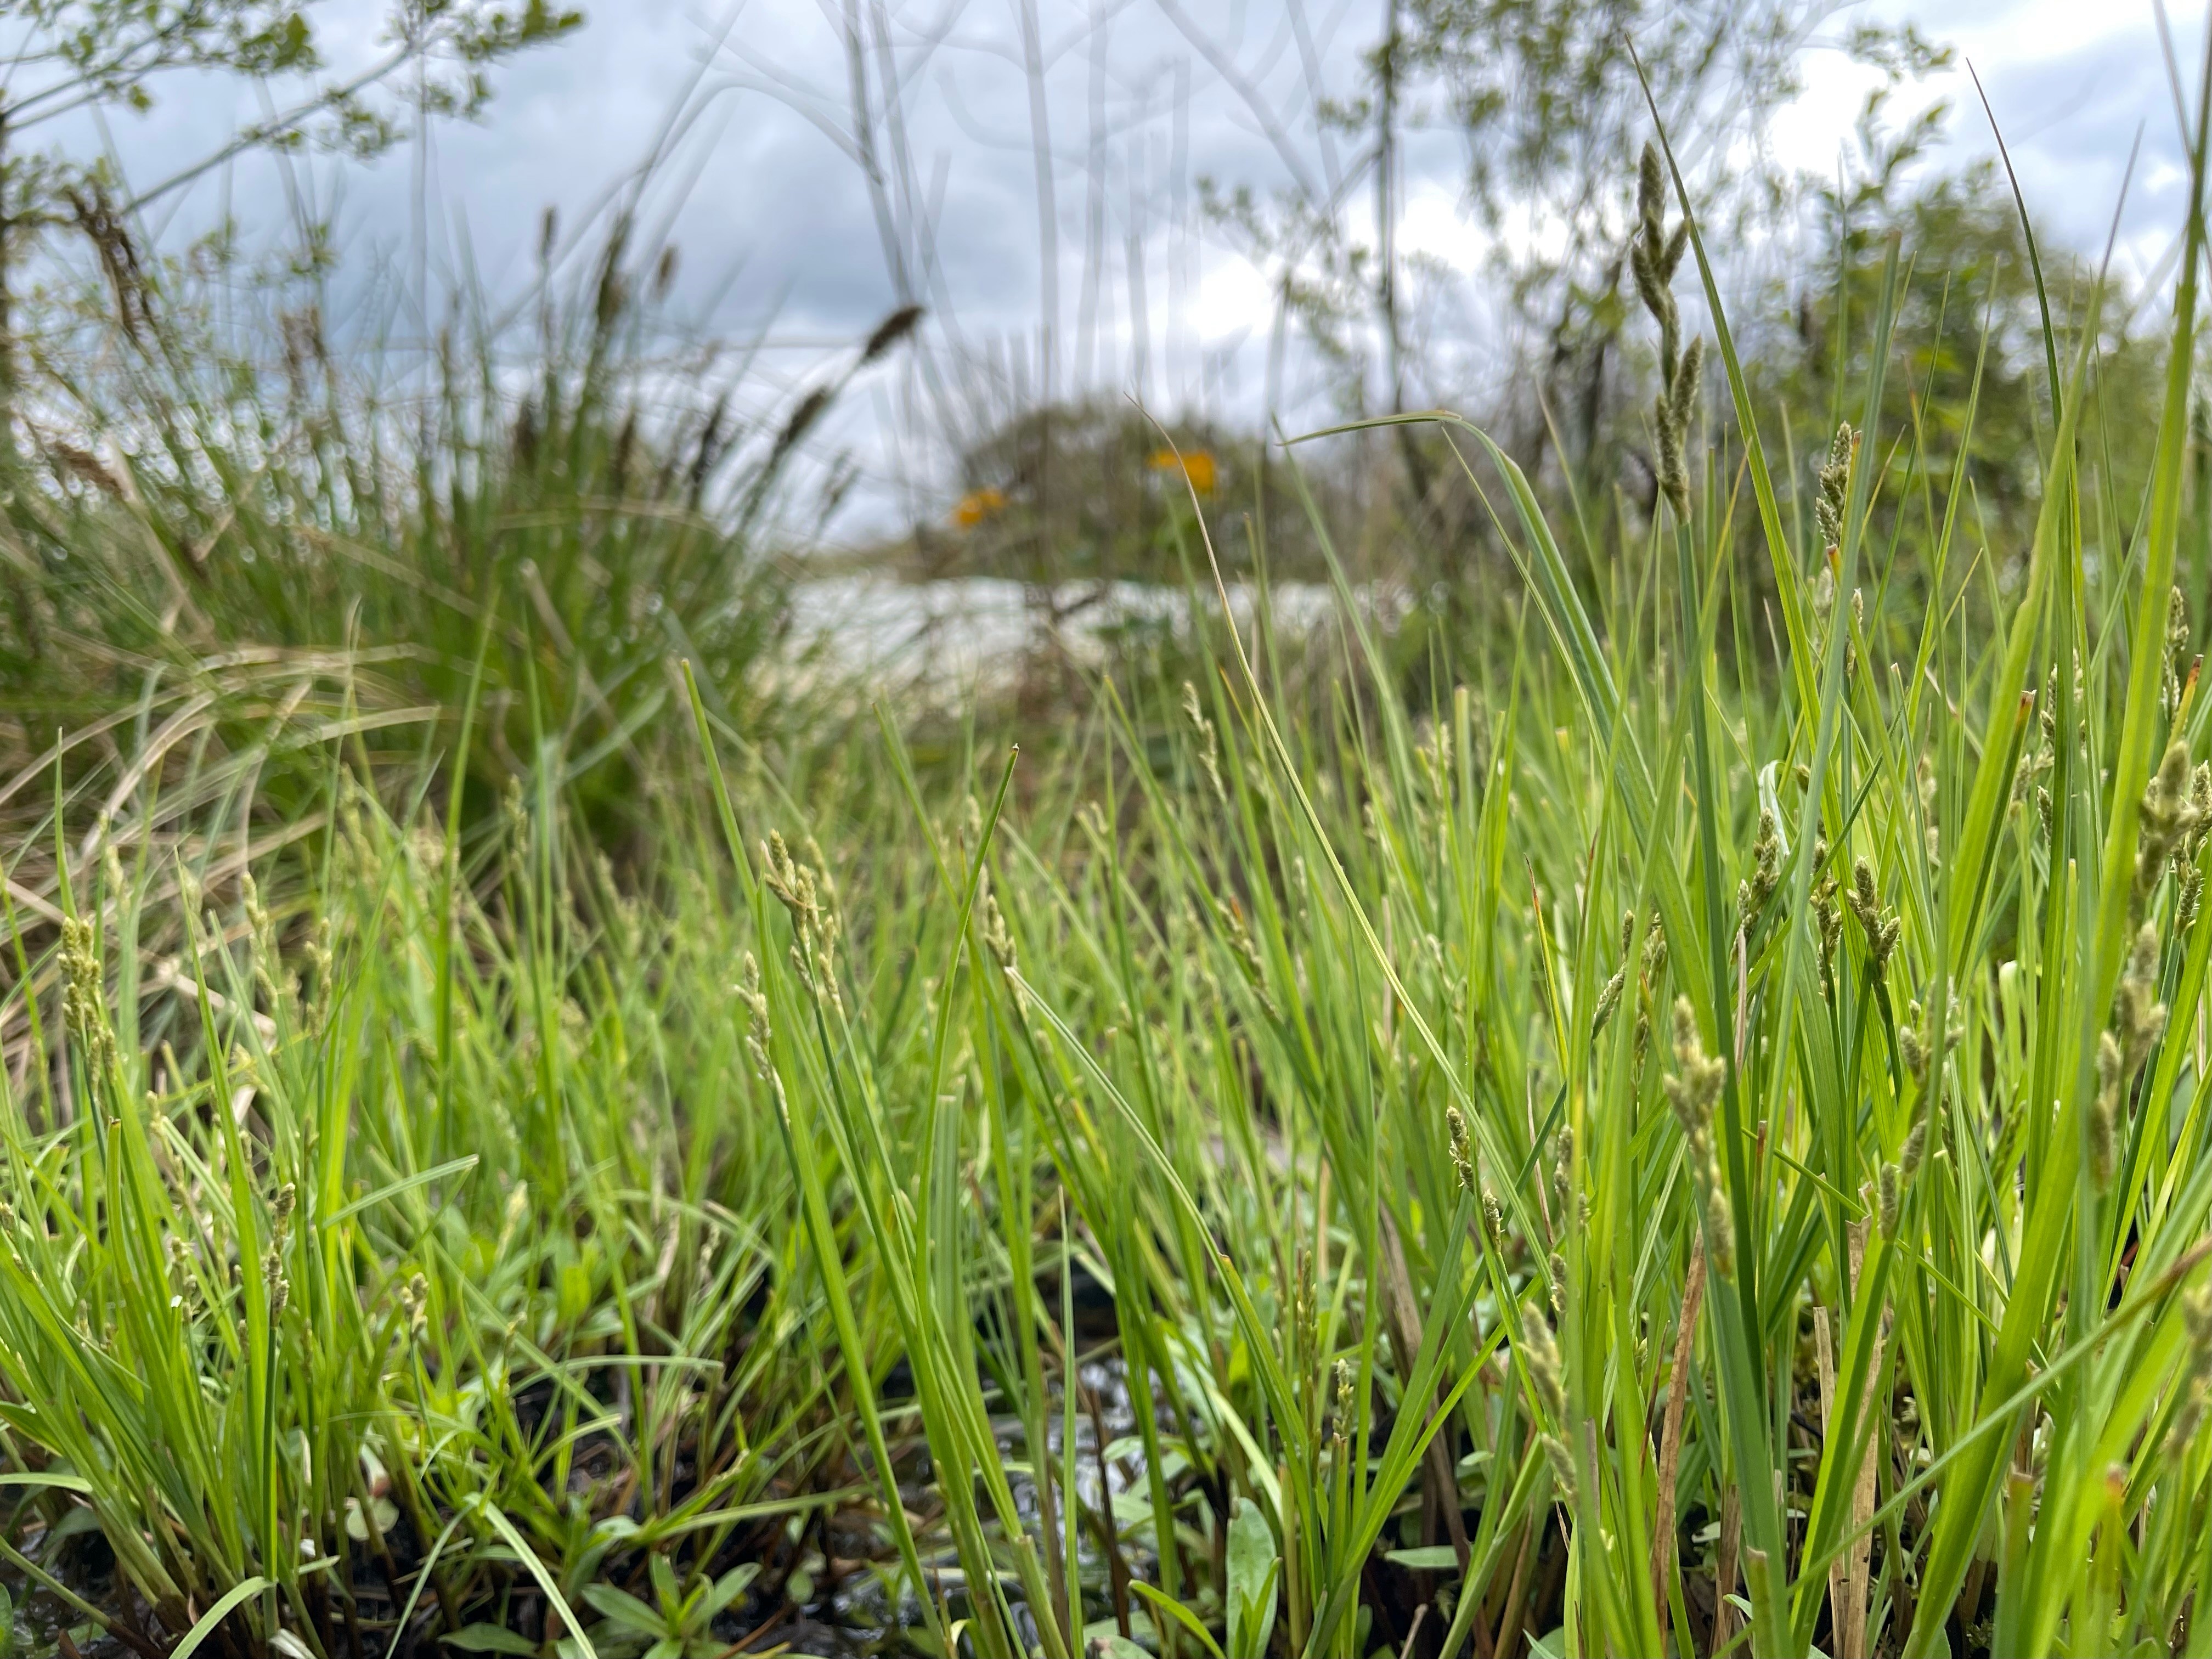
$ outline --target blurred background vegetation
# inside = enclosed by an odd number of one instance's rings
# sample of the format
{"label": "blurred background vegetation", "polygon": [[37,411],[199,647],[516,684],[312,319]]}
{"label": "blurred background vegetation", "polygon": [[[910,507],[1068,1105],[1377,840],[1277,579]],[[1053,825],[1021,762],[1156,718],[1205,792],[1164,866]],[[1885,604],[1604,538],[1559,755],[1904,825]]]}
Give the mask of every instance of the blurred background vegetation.
{"label": "blurred background vegetation", "polygon": [[[671,316],[674,233],[638,212],[659,154],[586,222],[563,228],[548,210],[537,273],[520,293],[456,292],[431,351],[399,350],[332,314],[349,251],[305,218],[290,240],[249,249],[228,227],[179,246],[149,234],[145,208],[163,191],[256,147],[373,155],[447,118],[494,119],[500,65],[581,26],[574,10],[403,3],[368,71],[338,76],[319,57],[315,8],[263,0],[141,7],[78,0],[13,15],[28,48],[0,107],[0,773],[103,762],[103,729],[180,716],[196,742],[234,741],[292,696],[331,700],[367,755],[420,744],[419,714],[457,708],[480,673],[485,729],[466,799],[482,803],[549,752],[611,836],[633,808],[665,731],[672,656],[696,663],[718,719],[756,744],[860,710],[848,670],[879,675],[906,657],[860,655],[836,595],[806,623],[807,585],[854,574],[908,586],[985,578],[1015,585],[1024,620],[979,684],[1037,719],[1124,651],[1159,672],[1177,628],[1116,584],[1182,588],[1213,551],[1233,580],[1286,586],[1342,577],[1371,603],[1411,696],[1512,621],[1487,475],[1433,428],[1408,425],[1285,449],[1288,362],[1300,365],[1304,416],[1346,420],[1449,406],[1495,433],[1575,538],[1591,584],[1652,524],[1654,349],[1626,274],[1636,144],[1664,111],[1718,240],[1748,251],[1727,273],[1747,291],[1743,352],[1770,453],[1785,457],[1801,502],[1864,366],[1853,357],[1892,243],[1911,249],[1899,315],[1884,502],[1911,503],[1958,471],[1995,594],[2023,554],[2050,423],[2041,306],[2072,325],[2098,254],[2042,242],[1996,166],[1943,167],[1935,148],[1954,112],[1919,94],[1948,52],[1912,28],[1866,26],[1816,0],[1390,0],[1348,95],[1314,96],[1311,130],[1277,133],[1291,187],[1202,177],[1186,211],[1267,272],[1275,300],[1261,396],[1181,409],[1146,395],[1142,357],[963,336],[930,289],[897,99],[857,100],[854,185],[879,201],[896,304],[872,331],[779,388],[742,342],[697,337]],[[314,90],[167,179],[126,179],[112,158],[42,143],[38,115],[73,100],[128,110],[163,94],[169,73],[265,77],[281,70]],[[1493,369],[1479,375],[1418,293],[1436,274],[1397,247],[1405,144],[1445,131],[1460,145],[1468,210],[1498,234],[1480,283]],[[2158,353],[2142,324],[2157,294],[2106,297],[2083,470],[2089,546],[2122,555],[2146,458]],[[1839,172],[1815,181],[1775,163],[1763,138],[1819,45],[1871,70],[1874,84]],[[912,467],[894,510],[872,507],[849,442],[854,418],[890,425]],[[1730,672],[1756,677],[1772,654],[1765,597],[1750,576],[1727,595]],[[1733,407],[1711,398],[1701,416],[1714,491],[1736,490]],[[1177,325],[1133,310],[1139,344]],[[1883,534],[1929,533],[1902,505]],[[926,611],[959,627],[963,597]],[[2200,532],[2189,590],[2204,592]],[[883,66],[857,52],[858,88]]]}

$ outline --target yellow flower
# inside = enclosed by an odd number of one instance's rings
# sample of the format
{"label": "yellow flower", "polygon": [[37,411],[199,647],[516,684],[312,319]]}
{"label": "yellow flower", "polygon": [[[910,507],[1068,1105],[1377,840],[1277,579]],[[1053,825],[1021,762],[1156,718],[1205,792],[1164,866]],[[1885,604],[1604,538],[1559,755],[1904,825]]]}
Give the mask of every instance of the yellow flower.
{"label": "yellow flower", "polygon": [[1206,450],[1194,450],[1179,455],[1172,448],[1161,448],[1152,453],[1149,459],[1149,465],[1157,471],[1173,472],[1180,470],[1195,492],[1201,496],[1212,495],[1217,485],[1218,471],[1216,459]]}
{"label": "yellow flower", "polygon": [[999,489],[988,486],[967,492],[955,506],[951,516],[956,526],[963,530],[973,529],[1004,511],[1007,504],[1006,495]]}

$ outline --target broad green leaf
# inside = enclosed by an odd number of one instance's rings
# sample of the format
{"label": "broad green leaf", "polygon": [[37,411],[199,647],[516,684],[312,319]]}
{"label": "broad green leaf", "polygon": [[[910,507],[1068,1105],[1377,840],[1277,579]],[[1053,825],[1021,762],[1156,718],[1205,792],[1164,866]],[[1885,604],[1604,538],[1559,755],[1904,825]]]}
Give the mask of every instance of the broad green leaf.
{"label": "broad green leaf", "polygon": [[1266,1652],[1276,1616],[1276,1583],[1280,1564],[1274,1534],[1254,1501],[1241,1498],[1236,1516],[1230,1524],[1227,1555],[1227,1581],[1229,1607],[1229,1649],[1232,1653],[1258,1655]]}

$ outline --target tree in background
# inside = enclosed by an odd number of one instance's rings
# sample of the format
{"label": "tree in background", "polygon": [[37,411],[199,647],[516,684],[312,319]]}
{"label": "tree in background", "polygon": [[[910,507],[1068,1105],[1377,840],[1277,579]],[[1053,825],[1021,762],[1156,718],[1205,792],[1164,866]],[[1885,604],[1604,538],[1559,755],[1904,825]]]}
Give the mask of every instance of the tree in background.
{"label": "tree in background", "polygon": [[[581,11],[539,0],[509,6],[488,0],[397,0],[388,13],[380,55],[346,74],[333,73],[314,32],[314,0],[0,0],[0,403],[12,402],[15,377],[12,280],[49,228],[74,225],[92,239],[123,307],[135,290],[125,228],[131,210],[180,188],[249,149],[315,147],[367,158],[405,137],[408,119],[475,115],[489,98],[491,66],[518,51],[556,39],[580,25]],[[46,136],[67,116],[150,110],[162,82],[196,72],[304,84],[307,91],[125,201],[115,200],[125,186],[104,157],[83,158]],[[403,94],[378,101],[374,93],[404,68],[415,70]]]}
{"label": "tree in background", "polygon": [[1528,337],[1533,385],[1548,408],[1518,410],[1523,463],[1534,471],[1551,434],[1570,449],[1560,464],[1588,473],[1599,458],[1607,398],[1631,307],[1624,292],[1637,153],[1651,133],[1655,102],[1682,170],[1698,181],[1706,227],[1723,226],[1731,242],[1779,228],[1794,211],[1802,183],[1775,159],[1766,140],[1773,115],[1800,93],[1807,52],[1825,44],[1852,60],[1878,65],[1890,86],[1928,75],[1950,56],[1912,29],[1861,26],[1826,44],[1816,32],[1837,9],[1831,0],[1605,0],[1595,5],[1578,0],[1407,0],[1415,17],[1414,59],[1440,82],[1468,149],[1468,198],[1492,227],[1508,206],[1553,234],[1501,243],[1500,273]]}
{"label": "tree in background", "polygon": [[[1777,419],[1791,410],[1822,410],[1826,432],[1855,413],[1869,374],[1869,331],[1893,240],[1912,253],[1899,285],[1884,396],[1886,427],[1911,437],[1881,458],[1899,485],[1896,499],[1923,501],[1956,472],[1971,489],[1973,511],[1959,532],[1967,548],[1989,548],[2001,573],[2030,545],[2042,493],[2041,465],[2053,430],[2049,368],[2042,333],[2045,301],[2063,340],[2083,325],[2094,292],[2099,336],[2077,443],[2076,466],[2085,497],[2081,534],[2094,568],[2122,570],[2150,465],[2163,377],[2164,341],[2144,321],[2143,291],[2091,257],[2039,235],[2044,294],[2039,299],[2028,228],[1994,158],[1953,170],[1923,166],[1947,122],[1941,106],[1892,125],[1880,88],[1864,103],[1848,164],[1818,191],[1810,256],[1781,278],[1762,309],[1795,325],[1759,332],[1745,342]],[[1820,430],[1771,434],[1808,486],[1820,461]]]}
{"label": "tree in background", "polygon": [[[1642,403],[1620,367],[1637,155],[1657,106],[1682,169],[1696,181],[1705,223],[1726,226],[1735,240],[1781,225],[1806,192],[1766,143],[1772,116],[1799,94],[1807,52],[1824,46],[1881,70],[1887,88],[1929,74],[1949,57],[1911,27],[1860,26],[1827,40],[1819,32],[1838,9],[1832,0],[1388,0],[1358,94],[1324,104],[1324,122],[1362,146],[1351,173],[1371,190],[1371,222],[1361,225],[1346,211],[1356,194],[1347,185],[1326,199],[1295,185],[1263,203],[1248,190],[1215,194],[1214,213],[1255,255],[1279,265],[1283,307],[1341,372],[1347,413],[1395,412],[1462,392],[1452,365],[1407,316],[1408,263],[1396,248],[1403,147],[1413,131],[1450,130],[1464,146],[1465,204],[1493,239],[1487,272],[1519,332],[1508,407],[1495,410],[1524,470],[1536,476],[1554,441],[1566,448],[1559,463],[1580,477],[1607,478],[1613,414]],[[1413,428],[1401,428],[1400,446],[1416,502],[1426,497],[1428,476]]]}
{"label": "tree in background", "polygon": [[[1350,418],[1449,403],[1479,414],[1539,482],[1595,486],[1602,510],[1617,480],[1648,502],[1653,481],[1642,423],[1647,366],[1634,347],[1626,277],[1637,152],[1651,132],[1655,102],[1707,226],[1731,248],[1805,242],[1798,216],[1821,184],[1794,174],[1767,143],[1773,117],[1799,94],[1816,51],[1877,68],[1885,95],[1944,64],[1948,54],[1909,27],[1832,29],[1834,0],[1384,0],[1365,47],[1344,66],[1301,0],[1288,0],[1265,44],[1247,43],[1237,17],[1211,27],[1181,0],[1154,0],[1161,15],[1212,72],[1210,95],[1242,107],[1280,185],[1199,176],[1200,215],[1267,276],[1273,295],[1261,422],[1326,423],[1295,411],[1316,392]],[[952,542],[963,562],[1091,574],[1121,565],[1150,536],[1103,537],[1052,504],[1063,419],[1074,475],[1111,451],[1093,445],[1091,319],[1078,327],[1073,389],[1054,375],[1057,212],[1042,203],[1060,161],[1039,148],[1042,327],[1009,362],[962,344],[955,301],[934,261],[935,233],[899,205],[931,199],[913,168],[903,93],[919,70],[890,75],[850,25],[851,108],[841,113],[827,90],[804,100],[749,55],[748,71],[836,135],[877,192],[887,260],[895,293],[929,270],[942,337],[915,357],[918,368],[947,349],[951,372],[926,385],[945,451],[970,507],[997,490],[1012,510],[989,512],[989,531]],[[1432,433],[1406,424],[1341,460],[1339,499],[1364,501],[1367,526],[1410,520],[1416,536],[1376,544],[1420,548],[1437,574],[1463,568],[1486,525]],[[1401,248],[1407,146],[1447,137],[1461,148],[1465,204],[1492,239],[1483,265],[1450,272]],[[1093,70],[1084,293],[1095,295],[1103,276],[1109,143],[1121,141],[1133,202],[1158,159],[1115,125],[1139,132],[1152,106],[1136,94],[1109,119],[1102,15],[1079,28]],[[1466,327],[1446,321],[1435,297],[1459,283],[1496,304]],[[1140,273],[1128,283],[1133,342],[1149,342]],[[1006,434],[1021,433],[1030,457],[1014,478],[1003,453]],[[963,404],[942,391],[974,382],[999,392]],[[894,38],[892,0],[871,0],[878,33]],[[1133,271],[1146,214],[1133,204],[1127,222]],[[1294,334],[1307,385],[1285,385]],[[921,28],[915,64],[928,63],[941,37]],[[1503,338],[1510,362],[1469,362]]]}

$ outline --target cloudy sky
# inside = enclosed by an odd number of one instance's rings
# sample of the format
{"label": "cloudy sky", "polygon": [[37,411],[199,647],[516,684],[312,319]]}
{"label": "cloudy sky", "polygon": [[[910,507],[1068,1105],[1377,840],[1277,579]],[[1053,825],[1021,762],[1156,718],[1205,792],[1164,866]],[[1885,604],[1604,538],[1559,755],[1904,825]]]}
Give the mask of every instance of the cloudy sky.
{"label": "cloudy sky", "polygon": [[[1269,189],[1296,175],[1318,185],[1351,166],[1349,139],[1330,149],[1313,134],[1312,90],[1353,92],[1380,7],[1371,0],[578,0],[590,17],[574,36],[506,67],[482,123],[449,125],[365,168],[325,160],[241,161],[148,210],[147,229],[176,240],[229,211],[252,233],[279,227],[301,203],[332,220],[352,270],[382,272],[380,331],[421,337],[417,281],[434,293],[460,277],[494,297],[520,292],[534,270],[542,212],[553,206],[571,243],[660,147],[665,154],[641,205],[682,249],[674,310],[696,331],[760,343],[749,382],[765,405],[824,372],[824,350],[860,337],[905,296],[929,305],[933,327],[1006,388],[1035,389],[1042,319],[1054,316],[1055,383],[1142,388],[1153,401],[1249,410],[1264,373],[1270,312],[1267,276],[1197,210],[1200,178]],[[2149,0],[1867,0],[1828,19],[1804,61],[1805,92],[1774,129],[1781,159],[1826,174],[1837,167],[1871,77],[1832,48],[1855,21],[1911,19],[1959,52],[1960,66],[1909,95],[1952,100],[1950,156],[1986,151],[1990,134],[1963,64],[1980,71],[2036,215],[2059,237],[2087,248],[2104,242],[2131,145],[2143,143],[2121,230],[2124,267],[2150,273],[2170,243],[2184,187],[2170,83]],[[228,82],[173,84],[148,114],[111,116],[106,140],[142,188],[263,112],[264,93]],[[1462,151],[1444,132],[1413,143],[1406,159],[1403,243],[1449,270],[1474,270],[1490,244],[1462,199]],[[865,185],[842,37],[848,8],[870,33],[870,100],[881,109],[884,61],[896,64],[898,122],[876,122],[882,198]],[[375,52],[386,0],[322,0],[320,25],[335,62],[359,63]],[[1047,282],[1036,157],[1050,148],[1052,281]],[[2176,46],[2191,76],[2203,23],[2177,19]],[[80,145],[99,137],[82,125],[56,131]],[[1464,332],[1481,335],[1480,312],[1459,313]],[[1031,99],[1032,49],[1045,95]]]}

